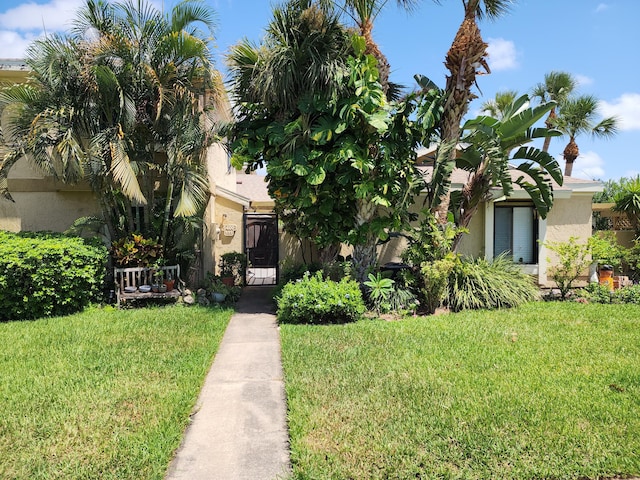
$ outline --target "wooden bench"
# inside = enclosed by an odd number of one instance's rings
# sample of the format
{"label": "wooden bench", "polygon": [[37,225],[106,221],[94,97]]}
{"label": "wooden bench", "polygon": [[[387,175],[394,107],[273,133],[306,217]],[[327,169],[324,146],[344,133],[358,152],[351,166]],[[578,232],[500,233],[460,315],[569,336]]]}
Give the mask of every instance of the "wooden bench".
{"label": "wooden bench", "polygon": [[181,296],[184,289],[184,283],[180,278],[180,265],[162,266],[163,276],[163,280],[175,280],[174,287],[172,290],[164,292],[142,292],[137,289],[143,285],[153,285],[155,281],[154,277],[156,269],[149,267],[114,268],[114,280],[118,308],[122,300],[132,299],[177,298]]}

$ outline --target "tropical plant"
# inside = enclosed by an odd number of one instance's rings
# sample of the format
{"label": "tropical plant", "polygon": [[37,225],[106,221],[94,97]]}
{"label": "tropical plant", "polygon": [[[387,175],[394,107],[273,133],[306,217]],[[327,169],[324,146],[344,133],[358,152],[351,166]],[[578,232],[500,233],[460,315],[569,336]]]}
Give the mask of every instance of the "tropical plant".
{"label": "tropical plant", "polygon": [[[552,179],[561,186],[563,181],[562,172],[555,158],[535,147],[525,145],[535,139],[559,134],[544,128],[533,128],[534,124],[540,119],[553,107],[554,103],[545,103],[530,108],[528,96],[523,95],[508,106],[504,106],[501,119],[483,116],[467,121],[462,128],[464,132],[462,142],[466,145],[456,160],[456,166],[471,173],[469,179],[462,189],[451,194],[451,201],[456,224],[462,228],[467,228],[480,203],[489,199],[492,190],[498,188],[503,196],[509,196],[513,190],[514,183],[527,192],[540,216],[545,219],[553,204],[553,192]],[[511,166],[511,161],[520,162],[515,168]],[[511,177],[515,170],[519,175],[515,178]],[[453,248],[460,239],[459,234]]]}
{"label": "tropical plant", "polygon": [[[167,16],[143,1],[130,0],[117,4],[88,0],[78,13],[72,31],[66,36],[49,36],[37,41],[29,48],[26,61],[33,73],[30,82],[5,88],[0,95],[0,108],[4,111],[8,127],[4,133],[13,146],[0,165],[0,182],[5,178],[16,161],[25,155],[42,171],[65,183],[87,180],[101,204],[102,214],[113,240],[135,231],[149,232],[152,226],[154,205],[161,204],[156,231],[164,245],[170,236],[170,217],[186,218],[200,213],[208,198],[204,156],[206,148],[214,139],[207,111],[200,111],[199,96],[214,97],[221,87],[211,63],[207,36],[198,30],[198,24],[210,30],[213,26],[213,11],[194,0],[180,1]],[[134,216],[140,206],[149,206],[139,219]],[[5,182],[2,194],[10,198]]]}
{"label": "tropical plant", "polygon": [[481,108],[482,113],[497,119],[502,120],[504,116],[505,112],[507,112],[519,96],[517,92],[513,90],[506,90],[508,91],[497,92],[494,99],[489,100],[482,103]]}
{"label": "tropical plant", "polygon": [[366,288],[365,292],[366,292],[369,303],[374,311],[379,314],[380,312],[387,311],[391,308],[389,301],[389,299],[394,289],[395,282],[390,278],[385,277],[380,273],[375,274],[370,273],[368,276],[368,280],[363,283]]}
{"label": "tropical plant", "polygon": [[522,270],[505,256],[501,255],[490,261],[480,258],[470,260],[464,259],[455,263],[447,282],[446,303],[452,311],[459,311],[469,309],[487,309],[515,307],[538,298],[538,289],[531,276],[521,271]]}
{"label": "tropical plant", "polygon": [[[553,102],[562,103],[570,96],[575,89],[577,84],[576,80],[569,73],[556,71],[552,71],[544,76],[544,82],[536,84],[532,91],[532,97],[539,99],[541,103]],[[554,120],[557,116],[557,105],[553,105],[555,106],[550,110],[545,122],[546,127],[550,129],[554,127]],[[543,144],[542,150],[547,153],[550,145],[551,137],[546,137]]]}
{"label": "tropical plant", "polygon": [[628,218],[634,228],[640,233],[640,174],[634,178],[630,179],[622,185],[622,189],[614,196],[615,205],[613,209],[614,211],[624,213]]}
{"label": "tropical plant", "polygon": [[132,234],[126,237],[123,237],[112,243],[111,251],[111,255],[116,266],[121,267],[149,267],[156,264],[163,256],[164,249],[157,239],[151,238],[146,238],[141,234]]}
{"label": "tropical plant", "polygon": [[[379,81],[375,58],[366,54],[366,41],[360,36],[349,37],[335,19],[309,2],[293,1],[276,10],[262,49],[242,43],[231,54],[233,89],[240,119],[233,131],[233,164],[253,169],[266,163],[271,195],[288,231],[312,240],[321,248],[332,248],[343,241],[353,246],[354,275],[362,283],[375,265],[378,240],[407,224],[411,218],[409,207],[421,187],[421,179],[414,162],[417,143],[435,125],[435,119],[419,112],[417,99],[426,99],[423,103],[435,102],[434,93],[417,94],[402,102],[388,102]],[[291,83],[291,98],[279,105],[260,101],[273,85],[284,85]],[[318,77],[309,74],[318,71],[330,73],[328,87],[318,90],[313,88]],[[265,77],[265,71],[275,78],[261,89],[257,80]],[[289,65],[291,57],[296,59],[295,69],[290,66],[281,72],[269,65]],[[300,32],[300,37],[289,38],[283,32]],[[416,110],[420,119],[415,122],[410,118]],[[290,79],[294,73],[300,77],[297,82]],[[318,38],[317,50],[310,41]],[[332,68],[320,69],[325,62]],[[326,43],[318,39],[328,35]]]}
{"label": "tropical plant", "polygon": [[569,138],[569,142],[563,152],[563,157],[566,162],[564,176],[571,176],[574,163],[579,155],[579,149],[576,140],[577,135],[589,134],[596,138],[609,138],[617,134],[618,122],[615,117],[608,117],[596,122],[598,115],[598,100],[592,95],[582,95],[575,97],[569,97],[559,104],[559,115],[551,121],[553,128],[558,130],[565,136]]}

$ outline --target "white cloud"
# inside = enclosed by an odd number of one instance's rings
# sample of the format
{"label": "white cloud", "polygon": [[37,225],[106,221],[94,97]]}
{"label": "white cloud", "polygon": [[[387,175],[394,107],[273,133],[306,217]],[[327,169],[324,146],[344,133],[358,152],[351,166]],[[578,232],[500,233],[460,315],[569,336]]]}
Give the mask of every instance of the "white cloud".
{"label": "white cloud", "polygon": [[[605,178],[604,161],[598,154],[592,151],[589,151],[585,153],[581,153],[574,163],[571,177],[593,180]],[[565,167],[565,163],[561,155],[558,159],[563,172]]]}
{"label": "white cloud", "polygon": [[2,47],[0,50],[0,58],[24,58],[26,50],[29,45],[38,35],[29,33],[23,34],[14,31],[0,30],[0,44]]}
{"label": "white cloud", "polygon": [[593,79],[584,75],[578,74],[574,76],[578,86],[583,86],[590,85],[594,83]]}
{"label": "white cloud", "polygon": [[43,4],[29,3],[24,3],[3,13],[0,14],[0,27],[5,29],[22,31],[45,30],[49,32],[63,30],[69,27],[70,21],[74,16],[78,8],[82,6],[82,0],[52,0],[51,2]]}
{"label": "white cloud", "polygon": [[496,71],[514,69],[518,67],[517,57],[517,53],[514,42],[500,38],[489,38],[488,43],[489,45],[487,49],[488,53],[488,62],[492,71]]}
{"label": "white cloud", "polygon": [[604,11],[608,9],[609,7],[609,5],[605,3],[599,3],[596,8],[595,11],[595,13],[599,13]]}
{"label": "white cloud", "polygon": [[640,93],[625,93],[610,103],[602,100],[599,105],[600,111],[605,117],[614,116],[618,117],[620,121],[620,130],[640,130]]}

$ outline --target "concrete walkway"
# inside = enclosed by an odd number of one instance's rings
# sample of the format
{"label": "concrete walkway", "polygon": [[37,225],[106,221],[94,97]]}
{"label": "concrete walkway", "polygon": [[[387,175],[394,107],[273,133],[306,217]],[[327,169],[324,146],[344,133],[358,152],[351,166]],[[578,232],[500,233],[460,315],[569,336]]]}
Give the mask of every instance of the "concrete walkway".
{"label": "concrete walkway", "polygon": [[208,374],[183,442],[169,468],[166,480],[263,480],[286,478],[290,471],[286,419],[286,406],[279,336],[270,298],[270,287],[246,287],[225,333],[212,367]]}

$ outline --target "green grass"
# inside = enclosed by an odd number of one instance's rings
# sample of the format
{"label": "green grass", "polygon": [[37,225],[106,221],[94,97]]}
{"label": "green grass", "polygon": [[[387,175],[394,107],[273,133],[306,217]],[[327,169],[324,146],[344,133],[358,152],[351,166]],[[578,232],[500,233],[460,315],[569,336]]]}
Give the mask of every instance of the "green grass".
{"label": "green grass", "polygon": [[294,477],[302,479],[396,479],[421,478],[504,479],[591,479],[640,473],[640,307],[628,305],[587,305],[555,302],[530,304],[514,310],[473,312],[403,320],[398,322],[364,321],[346,325],[319,326],[281,325]]}
{"label": "green grass", "polygon": [[202,384],[232,312],[194,307],[173,307],[132,310],[92,309],[77,315],[26,322],[0,323],[0,478],[23,479],[162,479],[172,454],[178,446]]}

